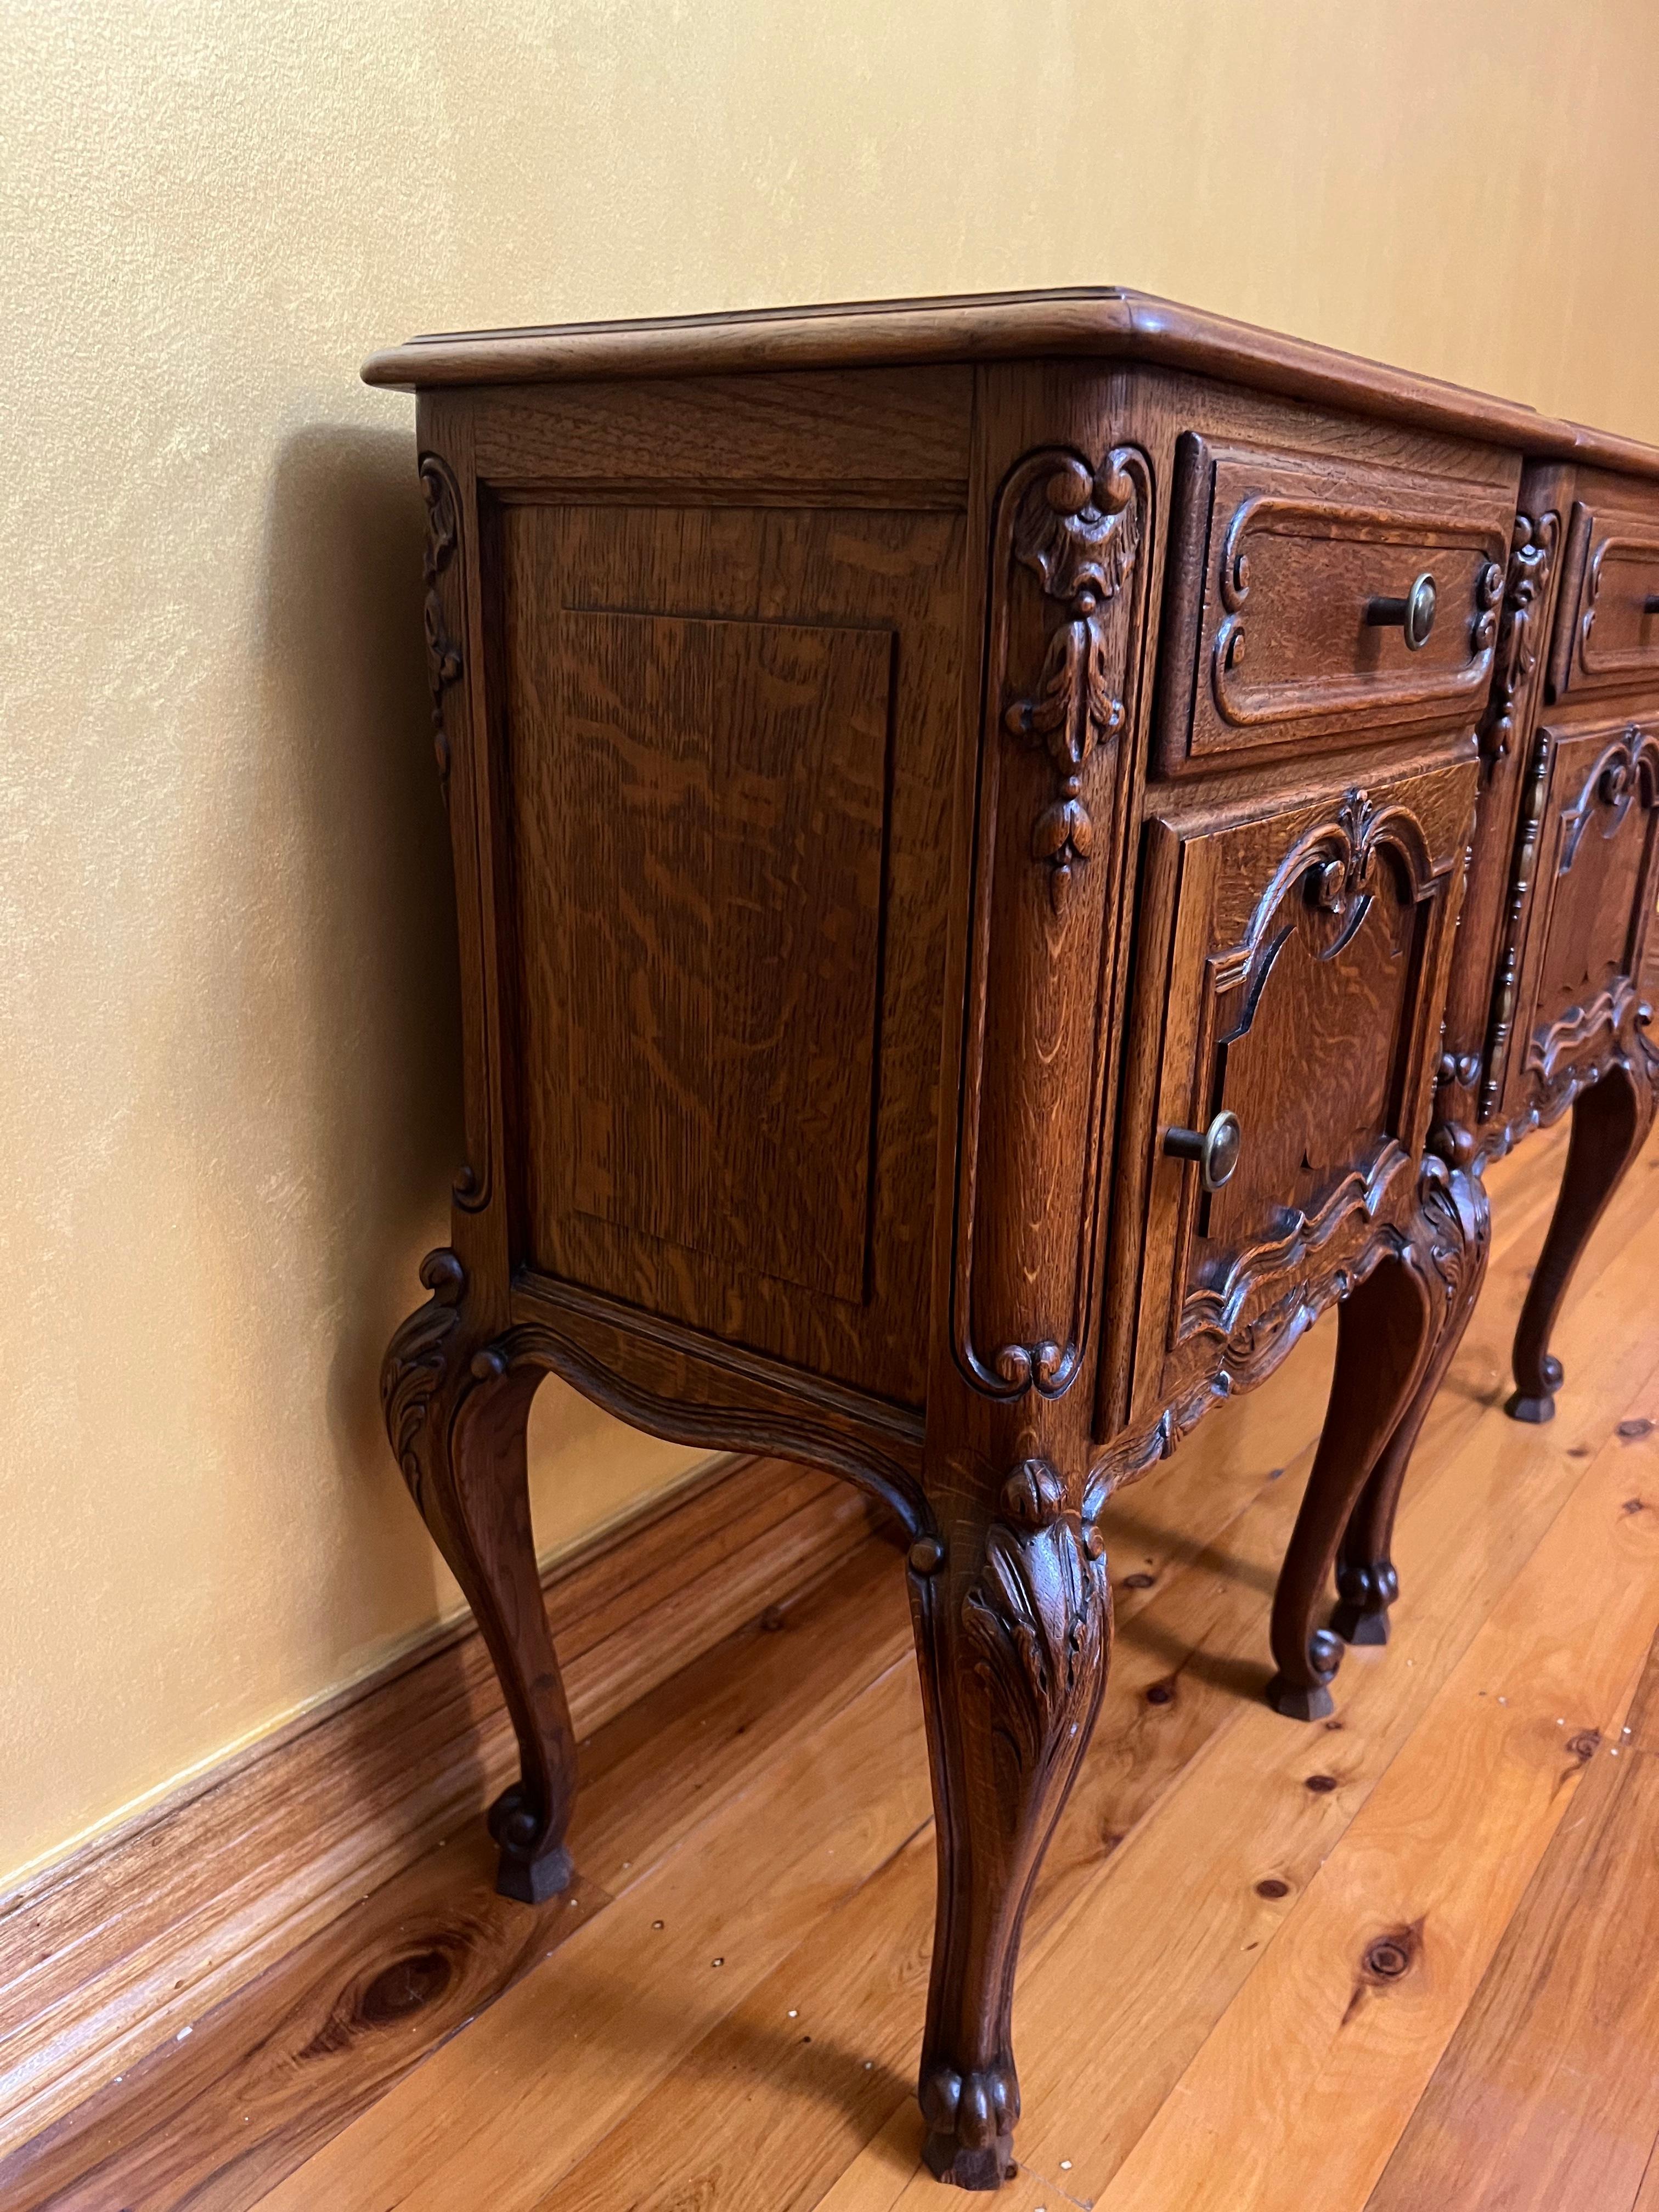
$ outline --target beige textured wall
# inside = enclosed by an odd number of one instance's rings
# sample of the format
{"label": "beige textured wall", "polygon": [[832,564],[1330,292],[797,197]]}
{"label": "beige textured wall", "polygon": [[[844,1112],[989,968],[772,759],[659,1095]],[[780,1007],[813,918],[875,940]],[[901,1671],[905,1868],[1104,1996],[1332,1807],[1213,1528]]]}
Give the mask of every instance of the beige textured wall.
{"label": "beige textured wall", "polygon": [[[418,329],[947,289],[1122,280],[1658,438],[1658,12],[1648,0],[352,0],[240,9],[210,0],[13,0],[0,92],[3,607],[3,1247],[12,1313],[0,1424],[0,1882],[349,1678],[454,1601],[383,1449],[374,1396],[378,1353],[445,1221],[442,1196],[457,1156],[455,983],[444,832],[426,744],[410,403],[356,385],[364,352]],[[552,1547],[687,1468],[693,1456],[627,1435],[549,1386],[535,1424],[538,1532]]]}

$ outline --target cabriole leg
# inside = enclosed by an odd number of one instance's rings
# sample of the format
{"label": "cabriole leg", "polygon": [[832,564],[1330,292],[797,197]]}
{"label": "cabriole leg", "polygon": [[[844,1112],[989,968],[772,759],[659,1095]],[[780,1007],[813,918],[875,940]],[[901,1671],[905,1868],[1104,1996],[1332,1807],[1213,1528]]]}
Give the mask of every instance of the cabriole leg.
{"label": "cabriole leg", "polygon": [[388,1350],[382,1376],[382,1400],[391,1442],[416,1503],[473,1609],[497,1672],[520,1751],[520,1778],[491,1806],[488,1823],[500,1851],[497,1887],[503,1895],[537,1904],[567,1887],[573,1870],[564,1843],[574,1795],[576,1758],[571,1723],[538,1572],[529,1509],[525,1438],[530,1405],[543,1371],[538,1365],[510,1365],[501,1351],[480,1344],[465,1325],[465,1273],[453,1252],[429,1254],[421,1276],[434,1297],[400,1327]]}
{"label": "cabriole leg", "polygon": [[967,2189],[997,2189],[1010,2172],[1020,2098],[1010,2034],[1012,1990],[1023,1917],[1034,1878],[1087,1744],[1104,1686],[1110,1639],[1110,1597],[1099,1533],[1066,1509],[1062,1480],[1047,1462],[1032,1460],[1009,1478],[996,1518],[966,1510],[947,1525],[948,1547],[926,1537],[912,1548],[909,1582],[930,1746],[938,1831],[939,1905],[919,2095],[928,2130],[924,2156],[935,2175]]}
{"label": "cabriole leg", "polygon": [[1556,1392],[1564,1379],[1561,1364],[1547,1349],[1569,1283],[1590,1236],[1644,1139],[1653,1113],[1652,1091],[1646,1081],[1617,1063],[1575,1100],[1567,1160],[1551,1224],[1522,1310],[1513,1349],[1513,1371],[1516,1387],[1504,1409],[1515,1419],[1540,1424],[1553,1419]]}
{"label": "cabriole leg", "polygon": [[[1323,1717],[1334,1709],[1328,1686],[1342,1656],[1341,1626],[1354,1627],[1353,1641],[1386,1641],[1386,1611],[1398,1588],[1389,1550],[1401,1482],[1427,1407],[1462,1334],[1484,1275],[1489,1241],[1489,1209],[1479,1176],[1430,1155],[1419,1170],[1415,1206],[1400,1256],[1385,1261],[1340,1307],[1337,1360],[1325,1426],[1275,1595],[1271,1638],[1278,1669],[1267,1694],[1278,1711],[1301,1720]],[[1340,1547],[1347,1577],[1334,1628],[1315,1628]]]}
{"label": "cabriole leg", "polygon": [[[1455,1172],[1443,1178],[1447,1207],[1461,1211],[1457,1235],[1431,1243],[1447,1292],[1435,1340],[1422,1375],[1353,1508],[1336,1557],[1339,1602],[1330,1620],[1333,1631],[1350,1644],[1378,1645],[1389,1641],[1389,1609],[1400,1593],[1392,1557],[1393,1532],[1401,1492],[1425,1416],[1462,1341],[1484,1281],[1489,1248],[1489,1213],[1484,1188],[1474,1176]],[[1464,1257],[1461,1269],[1450,1264],[1460,1249]],[[1432,1302],[1434,1277],[1428,1277]]]}
{"label": "cabriole leg", "polygon": [[1267,1687],[1268,1700],[1280,1713],[1303,1721],[1323,1717],[1334,1710],[1328,1685],[1340,1662],[1342,1644],[1333,1632],[1313,1624],[1327,1601],[1332,1565],[1350,1517],[1424,1375],[1435,1318],[1427,1285],[1413,1267],[1392,1259],[1381,1264],[1339,1308],[1339,1342],[1328,1409],[1306,1491],[1277,1586],[1271,1625],[1272,1647],[1278,1670]]}

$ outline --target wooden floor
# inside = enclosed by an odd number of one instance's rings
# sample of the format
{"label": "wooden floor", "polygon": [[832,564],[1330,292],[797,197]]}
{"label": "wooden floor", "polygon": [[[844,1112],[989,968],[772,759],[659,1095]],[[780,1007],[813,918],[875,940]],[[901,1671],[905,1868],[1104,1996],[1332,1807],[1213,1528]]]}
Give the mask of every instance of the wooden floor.
{"label": "wooden floor", "polygon": [[[1346,1658],[1334,1721],[1298,1726],[1264,1705],[1268,1601],[1322,1413],[1332,1345],[1328,1323],[1259,1394],[1214,1414],[1168,1470],[1121,1498],[1107,1518],[1119,1640],[1101,1726],[1031,1906],[1015,2015],[1025,2106],[1009,2212],[1659,2212],[1659,1147],[1638,1164],[1592,1249],[1556,1344],[1568,1376],[1554,1424],[1530,1430],[1503,1418],[1508,1340],[1563,1157],[1560,1137],[1535,1140],[1493,1174],[1494,1258],[1483,1301],[1420,1443],[1395,1552],[1403,1584],[1393,1646]],[[914,2212],[952,2202],[918,2166],[921,2127],[910,2095],[925,2001],[933,1887],[932,1819],[899,1554],[872,1538],[789,1607],[770,1613],[622,1715],[585,1745],[574,1895],[533,1911],[495,1901],[477,1821],[0,2166],[0,2207],[112,2212]]]}

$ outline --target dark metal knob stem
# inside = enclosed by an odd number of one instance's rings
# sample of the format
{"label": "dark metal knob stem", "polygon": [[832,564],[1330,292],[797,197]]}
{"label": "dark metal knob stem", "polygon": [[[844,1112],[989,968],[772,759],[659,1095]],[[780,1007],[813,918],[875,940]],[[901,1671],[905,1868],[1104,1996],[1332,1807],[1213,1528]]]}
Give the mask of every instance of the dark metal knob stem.
{"label": "dark metal knob stem", "polygon": [[1167,1127],[1162,1145],[1166,1156],[1196,1162],[1200,1166],[1203,1188],[1213,1193],[1231,1179],[1238,1164],[1242,1145],[1242,1128],[1237,1115],[1225,1109],[1217,1114],[1206,1130],[1199,1131],[1180,1127]]}
{"label": "dark metal knob stem", "polygon": [[1435,580],[1431,574],[1426,571],[1416,577],[1406,598],[1372,598],[1366,605],[1365,622],[1374,627],[1401,626],[1407,650],[1419,651],[1425,645],[1433,629],[1437,596]]}

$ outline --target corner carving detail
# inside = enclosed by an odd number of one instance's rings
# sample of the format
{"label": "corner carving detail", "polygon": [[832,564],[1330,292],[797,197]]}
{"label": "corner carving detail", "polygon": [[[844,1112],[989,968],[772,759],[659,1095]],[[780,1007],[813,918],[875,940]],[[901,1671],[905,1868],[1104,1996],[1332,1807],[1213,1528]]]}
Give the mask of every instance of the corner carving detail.
{"label": "corner carving detail", "polygon": [[[1069,1771],[1093,1718],[1104,1680],[1103,1651],[1109,1632],[1109,1595],[1103,1548],[1097,1531],[1066,1514],[1062,1479],[1048,1462],[1033,1459],[1015,1470],[1001,1493],[1002,1515],[988,1531],[984,1565],[963,1605],[963,1630],[975,1674],[987,1697],[993,1746],[1010,1763],[1012,1800],[1004,1811],[1039,1802],[1057,1771]],[[1030,1837],[1026,1820],[1015,1817],[1014,1832]]]}
{"label": "corner carving detail", "polygon": [[461,677],[463,665],[459,646],[447,632],[441,580],[454,559],[459,542],[459,500],[454,480],[446,465],[434,454],[425,453],[419,461],[419,477],[427,510],[428,531],[422,568],[424,586],[423,623],[427,650],[434,750],[441,781],[447,794],[452,751],[444,723],[443,695]]}
{"label": "corner carving detail", "polygon": [[383,1416],[392,1450],[416,1507],[425,1512],[423,1449],[435,1400],[450,1376],[456,1349],[450,1341],[460,1326],[467,1276],[458,1255],[449,1248],[439,1248],[425,1255],[419,1272],[421,1282],[434,1295],[400,1325],[391,1340],[382,1365],[380,1392]]}
{"label": "corner carving detail", "polygon": [[1516,514],[1499,629],[1498,648],[1490,702],[1478,735],[1482,758],[1492,763],[1504,758],[1515,735],[1517,703],[1535,668],[1548,589],[1560,530],[1559,515],[1553,510],[1534,520],[1523,513]]}
{"label": "corner carving detail", "polygon": [[1012,560],[1035,573],[1047,598],[1060,604],[1064,618],[1050,635],[1035,695],[1015,699],[1004,711],[1004,726],[1015,736],[1045,745],[1058,775],[1054,796],[1037,817],[1031,836],[1032,858],[1048,867],[1050,902],[1056,917],[1065,914],[1075,870],[1088,861],[1094,851],[1095,827],[1081,789],[1082,771],[1094,749],[1117,738],[1124,721],[1121,669],[1115,665],[1106,612],[1132,574],[1141,538],[1143,464],[1132,448],[1113,450],[1097,472],[1079,454],[1052,448],[1022,463],[1006,494],[1013,509]]}
{"label": "corner carving detail", "polygon": [[1427,1262],[1440,1280],[1448,1308],[1456,1310],[1482,1270],[1490,1232],[1489,1205],[1483,1182],[1474,1169],[1451,1165],[1431,1152],[1425,1157],[1419,1167],[1417,1223],[1413,1247],[1421,1260]]}

